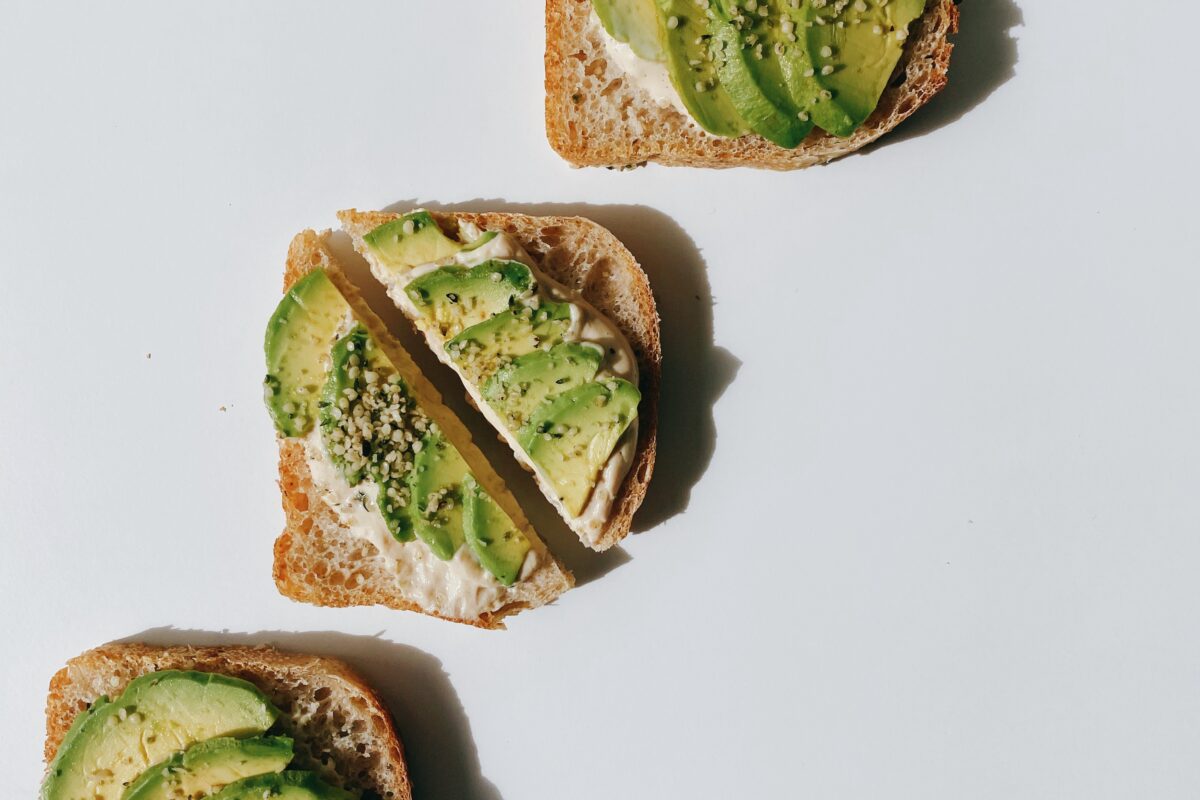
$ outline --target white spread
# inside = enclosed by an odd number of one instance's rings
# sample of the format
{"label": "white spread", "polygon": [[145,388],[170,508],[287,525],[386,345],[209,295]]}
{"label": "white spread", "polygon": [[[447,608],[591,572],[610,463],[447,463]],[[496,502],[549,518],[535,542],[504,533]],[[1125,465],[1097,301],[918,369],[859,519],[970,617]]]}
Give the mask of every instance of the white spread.
{"label": "white spread", "polygon": [[619,42],[607,32],[593,9],[589,22],[603,38],[605,48],[611,60],[622,72],[630,84],[641,90],[659,107],[672,107],[690,119],[690,115],[680,98],[670,78],[669,70],[666,64],[641,57],[626,43]]}
{"label": "white spread", "polygon": [[[376,506],[378,488],[374,481],[366,480],[352,487],[328,455],[321,437],[320,427],[315,425],[303,441],[306,458],[314,490],[320,500],[331,508],[351,534],[373,544],[395,575],[400,594],[425,610],[460,619],[474,619],[503,605],[511,591],[480,566],[466,546],[460,547],[453,557],[443,562],[419,539],[401,543],[393,537]],[[536,550],[531,548],[521,571],[521,578],[525,578],[535,569],[538,558]]]}
{"label": "white spread", "polygon": [[[369,261],[373,275],[386,286],[389,297],[413,320],[420,322],[424,319],[404,290],[406,285],[419,276],[450,263],[473,266],[490,259],[515,260],[529,266],[540,287],[550,298],[572,304],[572,329],[579,340],[598,344],[605,348],[607,357],[602,371],[639,385],[636,360],[626,338],[615,325],[590,304],[538,270],[532,259],[515,238],[504,232],[498,232],[494,238],[474,250],[458,253],[451,262],[421,265],[400,273],[379,263],[369,249],[363,247],[363,254]],[[588,502],[578,516],[571,515],[553,491],[543,492],[576,533],[592,544],[596,542],[610,514],[612,504],[635,455],[639,421],[635,418],[627,428],[601,472]],[[521,463],[536,474],[543,487],[550,486],[549,476],[526,456],[515,436],[484,400],[479,389],[445,353],[444,342],[436,326],[420,324],[420,328],[437,357],[458,374],[475,404],[511,447]],[[479,237],[482,232],[470,222],[460,225],[460,239],[470,241]]]}

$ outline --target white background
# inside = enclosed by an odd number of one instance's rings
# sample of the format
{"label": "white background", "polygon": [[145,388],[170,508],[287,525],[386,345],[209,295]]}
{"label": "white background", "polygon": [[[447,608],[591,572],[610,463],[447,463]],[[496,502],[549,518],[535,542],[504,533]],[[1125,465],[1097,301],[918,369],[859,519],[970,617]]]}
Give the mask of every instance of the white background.
{"label": "white background", "polygon": [[[966,0],[950,89],[878,147],[829,167],[791,174],[673,169],[572,171],[546,146],[542,117],[542,7],[536,1],[146,3],[4,3],[0,23],[0,468],[1,758],[12,796],[31,797],[41,776],[43,689],[65,659],[108,640],[268,642],[347,657],[384,691],[408,746],[418,798],[1180,798],[1200,795],[1200,651],[1196,628],[1200,516],[1200,419],[1195,72],[1190,63],[1200,12],[1183,2],[1132,12],[1128,3]],[[271,543],[281,527],[272,427],[260,401],[262,329],[278,297],[285,246],[299,228],[332,226],[337,208],[419,204],[587,214],[614,229],[646,267],[661,306],[665,367],[659,467],[635,534],[616,553],[589,555],[560,528],[517,469],[507,473],[582,584],[553,606],[514,618],[507,632],[485,632],[384,609],[323,610],[283,600],[270,581]]]}

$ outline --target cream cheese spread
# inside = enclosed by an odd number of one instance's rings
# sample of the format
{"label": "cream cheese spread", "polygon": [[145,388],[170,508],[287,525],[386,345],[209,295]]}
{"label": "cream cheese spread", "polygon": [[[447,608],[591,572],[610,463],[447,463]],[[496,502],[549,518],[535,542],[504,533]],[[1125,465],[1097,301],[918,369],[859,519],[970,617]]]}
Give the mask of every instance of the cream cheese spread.
{"label": "cream cheese spread", "polygon": [[[572,303],[572,331],[575,340],[594,343],[606,349],[605,372],[638,385],[638,370],[636,360],[626,338],[616,326],[589,303],[540,271],[524,248],[508,233],[498,232],[490,241],[471,251],[461,252],[446,262],[421,265],[399,273],[379,263],[369,250],[364,251],[374,276],[384,284],[390,297],[411,319],[419,321],[423,317],[404,290],[408,283],[420,276],[450,263],[473,266],[490,259],[513,260],[529,266],[542,290],[553,300]],[[571,515],[552,491],[544,493],[576,533],[594,545],[610,515],[613,501],[633,461],[636,450],[639,421],[635,418],[623,434],[609,459],[603,467],[587,503],[579,515]],[[527,457],[516,438],[483,398],[479,389],[445,352],[444,341],[435,326],[421,325],[422,332],[437,357],[459,375],[475,405],[512,448],[522,465],[534,472],[543,486],[551,485],[548,476]],[[465,241],[476,239],[483,233],[470,222],[460,225],[460,237]]]}
{"label": "cream cheese spread", "polygon": [[666,64],[641,57],[626,43],[620,42],[609,34],[593,9],[588,22],[602,38],[606,50],[612,62],[619,68],[631,85],[641,90],[659,107],[671,107],[690,119],[689,114],[673,84]]}

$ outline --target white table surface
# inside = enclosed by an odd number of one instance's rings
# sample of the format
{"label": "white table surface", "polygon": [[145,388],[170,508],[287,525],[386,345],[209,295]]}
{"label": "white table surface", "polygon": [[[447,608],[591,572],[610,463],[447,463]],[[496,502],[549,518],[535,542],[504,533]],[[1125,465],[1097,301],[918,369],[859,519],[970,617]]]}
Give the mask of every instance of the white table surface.
{"label": "white table surface", "polygon": [[[829,167],[793,174],[648,168],[630,172],[570,169],[546,146],[542,118],[542,9],[536,0],[348,3],[5,3],[0,28],[0,370],[0,516],[1,746],[16,796],[32,796],[41,775],[43,689],[63,660],[104,641],[264,642],[347,657],[383,690],[409,749],[418,798],[1184,798],[1200,794],[1200,649],[1196,634],[1200,512],[1200,343],[1195,71],[1189,66],[1200,10],[1174,3],[1132,20],[1128,4],[966,0],[951,88],[880,146]],[[495,634],[383,609],[320,610],[280,598],[270,579],[271,543],[282,526],[271,425],[260,401],[263,326],[278,297],[283,252],[297,229],[335,225],[335,209],[414,205],[585,214],[613,228],[645,266],[661,305],[665,367],[658,471],[634,535],[617,552],[591,556],[553,524],[546,534],[581,578],[581,587]]]}

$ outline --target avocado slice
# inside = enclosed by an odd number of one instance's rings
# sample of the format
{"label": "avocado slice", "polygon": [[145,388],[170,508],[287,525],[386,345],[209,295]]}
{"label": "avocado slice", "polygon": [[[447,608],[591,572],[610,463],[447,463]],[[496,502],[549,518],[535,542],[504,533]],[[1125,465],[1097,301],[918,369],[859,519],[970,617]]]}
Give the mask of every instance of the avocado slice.
{"label": "avocado slice", "polygon": [[440,262],[453,256],[463,248],[462,244],[446,236],[428,211],[418,210],[383,224],[364,235],[363,239],[368,248],[374,253],[381,263],[394,269],[404,269],[423,264]]}
{"label": "avocado slice", "polygon": [[274,723],[280,713],[260,690],[246,681],[211,673],[172,670],[146,674],[130,682],[121,696],[111,702],[103,697],[76,718],[51,764],[41,790],[41,800],[118,800],[127,786],[152,765],[197,742],[216,737],[244,737],[262,734]]}
{"label": "avocado slice", "polygon": [[518,436],[518,441],[531,460],[542,469],[568,512],[577,517],[586,504],[601,469],[608,460],[621,435],[636,416],[641,392],[626,380],[612,378],[585,384],[549,399],[536,409]]}
{"label": "avocado slice", "polygon": [[443,337],[450,337],[508,308],[516,300],[530,296],[536,289],[536,283],[529,267],[518,261],[492,259],[469,268],[461,266],[444,266],[426,273],[407,284],[404,290],[420,314],[435,325]]}
{"label": "avocado slice", "polygon": [[513,358],[541,349],[547,349],[560,342],[571,323],[571,304],[562,302],[541,303],[536,309],[519,305],[464,330],[446,343],[445,350],[451,359],[462,368],[472,382],[477,383]]}
{"label": "avocado slice", "polygon": [[545,351],[540,350],[520,356],[502,367],[487,379],[482,388],[482,395],[512,430],[518,430],[533,411],[550,395],[565,392],[594,378],[604,357],[601,347],[587,343],[563,342]]}
{"label": "avocado slice", "polygon": [[121,800],[171,800],[206,797],[219,790],[224,786],[247,777],[283,771],[293,758],[293,740],[286,737],[255,737],[244,739],[219,737],[200,742],[149,768],[126,789]]}
{"label": "avocado slice", "polygon": [[410,474],[409,485],[414,507],[413,517],[416,535],[426,543],[438,558],[445,560],[452,557],[464,541],[463,518],[463,482],[469,475],[469,468],[457,450],[444,439],[440,432],[431,429],[421,440],[413,461],[413,469]]}
{"label": "avocado slice", "polygon": [[330,785],[321,780],[313,772],[293,771],[289,770],[281,773],[255,776],[230,784],[215,794],[210,796],[209,800],[358,800],[357,795]]}
{"label": "avocado slice", "polygon": [[760,17],[757,10],[742,9],[732,0],[711,0],[712,17],[710,28],[720,48],[720,55],[715,59],[717,75],[732,103],[751,130],[777,145],[787,148],[795,148],[812,128],[811,122],[792,101],[785,84],[772,37],[767,35],[771,23],[778,23],[778,12],[771,18],[772,6],[765,0],[754,5],[755,9],[764,9],[769,13]]}
{"label": "avocado slice", "polygon": [[412,400],[407,386],[383,351],[379,349],[363,326],[357,325],[335,343],[331,351],[331,367],[322,396],[320,412],[322,441],[329,456],[351,486],[356,486],[369,475],[378,487],[377,507],[393,537],[400,541],[410,541],[414,538],[407,482],[412,460],[409,450],[409,436],[422,434],[428,422]]}
{"label": "avocado slice", "polygon": [[317,417],[318,396],[325,379],[324,359],[338,327],[349,310],[348,304],[323,270],[317,269],[297,281],[283,297],[269,321],[265,339],[267,373],[264,383],[265,402],[278,432],[287,437],[303,436],[311,429]]}
{"label": "avocado slice", "polygon": [[902,54],[910,24],[924,13],[925,0],[858,0],[848,3],[817,4],[807,0],[804,5],[806,50],[814,70],[813,79],[817,89],[817,101],[812,107],[812,117],[816,124],[835,136],[847,137],[864,122],[875,109]]}
{"label": "avocado slice", "polygon": [[660,31],[664,40],[663,47],[672,83],[693,120],[703,129],[717,136],[736,137],[747,132],[748,126],[722,85],[717,72],[720,45],[715,41],[710,25],[711,7],[707,15],[694,0],[655,0],[660,16]]}
{"label": "avocado slice", "polygon": [[516,528],[511,519],[478,484],[469,473],[463,483],[464,505],[463,518],[466,543],[478,562],[505,586],[511,586],[519,576],[526,556],[531,546],[526,536]]}
{"label": "avocado slice", "polygon": [[467,244],[462,248],[461,252],[466,253],[471,252],[485,245],[494,239],[498,235],[498,231],[484,231],[476,238]]}
{"label": "avocado slice", "polygon": [[604,28],[617,41],[629,44],[634,53],[640,57],[651,61],[662,62],[666,56],[659,27],[660,23],[654,0],[593,0],[592,5]]}
{"label": "avocado slice", "polygon": [[352,414],[353,405],[364,388],[365,359],[369,337],[365,328],[357,324],[351,331],[336,341],[330,351],[330,368],[321,395],[319,415],[323,442],[331,459],[351,486],[357,485],[363,478],[371,457],[369,440],[351,440],[343,436],[342,418]]}

